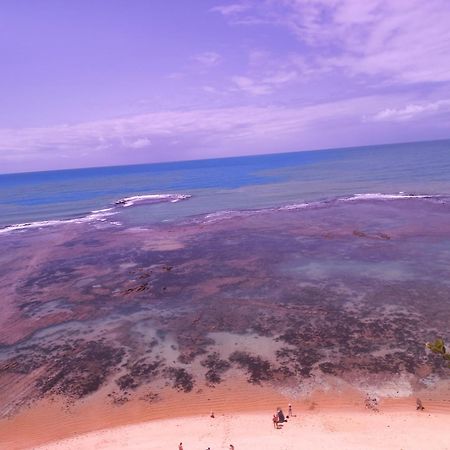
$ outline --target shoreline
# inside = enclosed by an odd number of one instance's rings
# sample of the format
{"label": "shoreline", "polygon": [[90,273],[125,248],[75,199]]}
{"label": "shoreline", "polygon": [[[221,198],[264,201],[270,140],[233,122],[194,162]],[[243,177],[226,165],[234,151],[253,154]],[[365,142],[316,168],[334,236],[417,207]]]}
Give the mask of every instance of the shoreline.
{"label": "shoreline", "polygon": [[[133,400],[119,406],[101,402],[101,394],[97,393],[90,398],[69,405],[60,399],[40,401],[28,408],[24,408],[11,418],[0,420],[0,448],[19,450],[35,448],[43,449],[122,448],[120,442],[126,435],[129,442],[136,441],[131,448],[176,448],[177,439],[188,442],[188,437],[196,445],[200,444],[213,448],[229,448],[213,440],[208,443],[199,439],[213,427],[219,437],[225,433],[223,421],[232,423],[235,434],[248,448],[264,448],[262,441],[251,441],[252,433],[247,431],[260,426],[257,436],[266,438],[275,446],[277,435],[273,436],[271,418],[277,407],[281,407],[287,415],[287,404],[292,403],[294,417],[280,433],[286,439],[302,439],[305,434],[313,446],[316,434],[324,434],[324,443],[330,437],[325,423],[337,423],[337,429],[348,423],[353,424],[357,436],[364,437],[359,431],[378,427],[387,428],[390,420],[399,425],[406,419],[406,426],[411,426],[411,433],[424,422],[424,417],[430,417],[432,434],[436,434],[450,419],[450,389],[447,382],[432,390],[425,390],[414,395],[399,398],[379,397],[378,411],[365,407],[363,392],[352,389],[317,391],[308,396],[294,397],[267,386],[256,386],[245,383],[225,384],[214,389],[189,394],[179,393],[168,390],[162,400],[151,403]],[[159,446],[142,446],[146,435],[156,436],[164,442]],[[291,422],[303,424],[302,418],[308,418],[307,428],[301,426],[296,432],[288,431]],[[416,399],[419,395],[425,407],[424,411],[416,411]],[[183,429],[183,437],[172,439]],[[344,449],[359,448],[348,446],[344,439]],[[396,442],[392,441],[386,448],[391,449]],[[241,427],[242,421],[247,421],[249,426]],[[210,418],[210,411],[214,411],[215,419]],[[446,447],[430,447],[441,450]],[[406,429],[398,433],[409,433]],[[420,449],[425,447],[406,447]]]}

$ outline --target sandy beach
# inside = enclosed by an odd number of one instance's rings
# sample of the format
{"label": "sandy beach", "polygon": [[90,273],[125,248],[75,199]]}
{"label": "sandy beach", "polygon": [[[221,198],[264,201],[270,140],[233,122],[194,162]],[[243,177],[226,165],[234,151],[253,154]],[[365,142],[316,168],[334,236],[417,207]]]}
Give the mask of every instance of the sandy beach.
{"label": "sandy beach", "polygon": [[281,449],[285,450],[310,449],[340,449],[344,450],[360,449],[444,450],[450,448],[450,443],[446,431],[449,421],[449,414],[404,412],[363,412],[341,411],[300,414],[288,420],[280,430],[272,427],[270,411],[250,414],[219,414],[213,419],[207,416],[197,416],[164,420],[158,420],[85,434],[77,437],[38,447],[39,450],[65,450],[116,449],[123,448],[151,450],[177,448],[179,442],[183,442],[183,449],[228,449],[230,444],[234,445],[236,450],[245,449]]}
{"label": "sandy beach", "polygon": [[[183,394],[166,391],[164,400],[151,403],[132,400],[118,407],[102,402],[99,393],[84,401],[69,406],[57,400],[51,402],[43,401],[0,423],[0,449],[17,450],[31,449],[48,450],[65,449],[70,450],[87,449],[176,449],[181,441],[184,449],[228,449],[231,443],[238,449],[355,449],[450,450],[450,442],[445,431],[450,423],[450,404],[447,382],[438,388],[419,393],[425,407],[424,411],[416,411],[416,396],[400,397],[378,397],[372,407],[367,408],[364,395],[355,390],[314,391],[311,395],[295,398],[290,396],[292,392],[238,382],[233,384],[225,383],[211,391]],[[273,429],[272,417],[278,406],[288,415],[288,403],[292,404],[292,415],[280,429]],[[214,411],[214,419],[209,416]]]}

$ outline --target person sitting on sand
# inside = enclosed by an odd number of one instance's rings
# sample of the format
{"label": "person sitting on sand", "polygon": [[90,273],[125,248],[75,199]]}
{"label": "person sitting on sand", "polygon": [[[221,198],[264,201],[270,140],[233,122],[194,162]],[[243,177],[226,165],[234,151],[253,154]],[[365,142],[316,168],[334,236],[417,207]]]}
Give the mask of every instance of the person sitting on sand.
{"label": "person sitting on sand", "polygon": [[416,410],[424,411],[423,410],[425,409],[423,405],[421,400],[418,398],[417,397],[416,404]]}

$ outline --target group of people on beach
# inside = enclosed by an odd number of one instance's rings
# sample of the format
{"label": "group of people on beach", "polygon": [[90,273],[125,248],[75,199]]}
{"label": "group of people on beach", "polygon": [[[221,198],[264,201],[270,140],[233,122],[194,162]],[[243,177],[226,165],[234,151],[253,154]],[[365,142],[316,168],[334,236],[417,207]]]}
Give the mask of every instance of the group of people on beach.
{"label": "group of people on beach", "polygon": [[[278,429],[281,428],[283,423],[286,422],[289,417],[293,417],[292,409],[292,405],[290,403],[288,406],[288,414],[289,415],[285,416],[281,408],[279,406],[277,409],[275,414],[274,414],[272,419],[274,428]],[[182,442],[180,442],[178,448],[178,450],[183,450],[183,446]],[[233,444],[229,444],[229,450],[235,450],[235,448]],[[215,417],[213,412],[211,411],[210,417],[213,418]],[[211,450],[209,446],[206,450]]]}
{"label": "group of people on beach", "polygon": [[275,414],[273,415],[272,420],[274,428],[277,429],[281,428],[283,423],[287,421],[288,418],[293,416],[292,411],[292,406],[290,403],[288,406],[288,414],[286,417],[280,407],[278,407]]}
{"label": "group of people on beach", "polygon": [[[230,444],[229,446],[229,450],[235,450],[235,448],[233,444]],[[178,450],[183,450],[183,445],[181,441],[178,448]],[[209,446],[206,450],[211,450]]]}

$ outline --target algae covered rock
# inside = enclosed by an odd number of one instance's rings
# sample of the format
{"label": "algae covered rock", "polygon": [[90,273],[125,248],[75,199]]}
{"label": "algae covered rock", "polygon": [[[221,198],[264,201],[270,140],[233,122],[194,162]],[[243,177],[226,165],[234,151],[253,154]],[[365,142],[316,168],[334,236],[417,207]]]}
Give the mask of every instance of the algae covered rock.
{"label": "algae covered rock", "polygon": [[448,362],[446,367],[450,368],[450,353],[447,352],[446,349],[443,339],[439,338],[437,338],[434,342],[425,344],[427,345],[425,346],[434,353],[442,355],[443,359]]}
{"label": "algae covered rock", "polygon": [[446,354],[446,350],[445,345],[443,339],[438,338],[433,342],[431,343],[427,343],[426,346],[429,349],[434,353],[438,353],[444,355]]}

